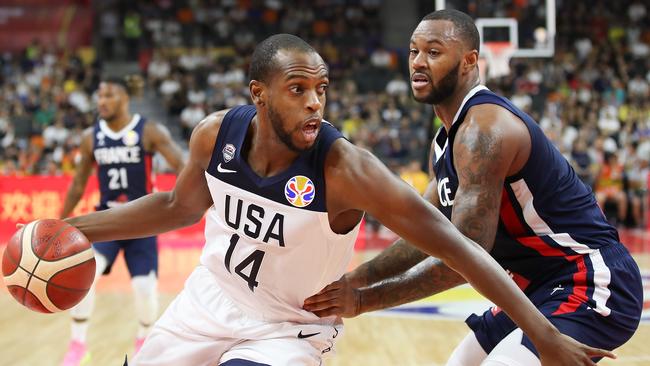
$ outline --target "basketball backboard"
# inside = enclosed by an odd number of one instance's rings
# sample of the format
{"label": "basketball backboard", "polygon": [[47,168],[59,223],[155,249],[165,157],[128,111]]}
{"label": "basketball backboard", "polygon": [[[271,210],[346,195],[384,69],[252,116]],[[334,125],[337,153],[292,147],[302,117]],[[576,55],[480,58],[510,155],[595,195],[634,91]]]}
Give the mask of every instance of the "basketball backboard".
{"label": "basketball backboard", "polygon": [[556,19],[555,0],[511,0],[507,1],[487,0],[436,0],[436,9],[456,9],[468,13],[474,18],[481,37],[481,49],[485,50],[484,43],[507,42],[512,44],[515,49],[513,57],[553,57],[555,49]]}

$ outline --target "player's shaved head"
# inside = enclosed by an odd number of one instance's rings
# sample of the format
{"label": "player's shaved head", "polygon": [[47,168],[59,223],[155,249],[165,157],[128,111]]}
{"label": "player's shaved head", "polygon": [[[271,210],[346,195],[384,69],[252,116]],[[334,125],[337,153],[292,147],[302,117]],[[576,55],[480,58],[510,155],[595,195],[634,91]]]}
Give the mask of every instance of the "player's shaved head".
{"label": "player's shaved head", "polygon": [[299,37],[289,34],[277,34],[267,38],[257,45],[253,53],[249,69],[249,76],[251,80],[256,80],[264,82],[268,82],[273,73],[277,68],[276,56],[279,51],[284,50],[297,51],[307,53],[318,53],[315,49]]}
{"label": "player's shaved head", "polygon": [[459,37],[459,40],[470,50],[476,49],[480,53],[480,38],[478,30],[473,20],[469,15],[454,9],[443,9],[431,13],[425,16],[421,21],[426,21],[445,20],[453,23],[456,33]]}

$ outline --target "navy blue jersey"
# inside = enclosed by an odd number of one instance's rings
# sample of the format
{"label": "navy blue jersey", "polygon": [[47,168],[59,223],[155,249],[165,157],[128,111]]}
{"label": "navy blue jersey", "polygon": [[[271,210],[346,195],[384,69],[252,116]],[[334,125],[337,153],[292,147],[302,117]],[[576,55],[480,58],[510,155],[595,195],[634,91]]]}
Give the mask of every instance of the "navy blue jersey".
{"label": "navy blue jersey", "polygon": [[100,191],[100,202],[96,209],[101,210],[144,196],[152,191],[151,169],[152,155],[145,151],[143,143],[144,128],[146,120],[136,113],[130,123],[121,130],[116,132],[110,129],[105,120],[99,119],[94,127],[93,140],[93,154],[97,167],[98,180]]}
{"label": "navy blue jersey", "polygon": [[503,188],[498,229],[491,254],[509,272],[520,287],[528,294],[560,277],[568,276],[573,279],[568,300],[556,309],[556,314],[571,313],[583,303],[605,316],[611,312],[606,303],[610,295],[609,285],[611,274],[604,258],[612,253],[619,253],[619,246],[627,253],[619,242],[618,233],[606,220],[590,189],[583,184],[567,161],[544,134],[542,130],[532,118],[517,108],[508,100],[493,93],[483,86],[477,86],[467,95],[448,132],[443,126],[438,132],[434,141],[433,169],[436,175],[442,212],[451,219],[454,199],[458,186],[458,178],[453,159],[453,147],[455,135],[471,107],[480,104],[493,104],[503,107],[519,118],[527,127],[531,140],[531,150],[529,159],[518,174],[506,178]]}

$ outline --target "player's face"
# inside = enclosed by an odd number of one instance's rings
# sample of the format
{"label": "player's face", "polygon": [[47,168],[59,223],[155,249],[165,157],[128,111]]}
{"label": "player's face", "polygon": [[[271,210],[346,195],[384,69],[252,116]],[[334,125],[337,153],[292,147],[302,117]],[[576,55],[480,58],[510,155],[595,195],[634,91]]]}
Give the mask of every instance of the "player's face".
{"label": "player's face", "polygon": [[282,50],[275,55],[278,68],[278,72],[270,81],[268,87],[268,116],[275,132],[281,141],[290,149],[297,152],[301,152],[309,149],[315,144],[321,127],[326,99],[326,91],[329,83],[327,66],[320,56],[314,52],[306,52]]}
{"label": "player's face", "polygon": [[99,86],[98,93],[98,113],[101,118],[107,121],[113,120],[121,111],[127,100],[126,94],[122,86],[111,83],[102,82]]}
{"label": "player's face", "polygon": [[459,68],[461,63],[459,50],[460,44],[457,40],[452,22],[441,20],[428,20],[420,22],[412,35],[409,50],[409,68],[411,79],[411,87],[415,98],[418,102],[430,104],[439,104],[452,95],[456,88],[458,83]]}

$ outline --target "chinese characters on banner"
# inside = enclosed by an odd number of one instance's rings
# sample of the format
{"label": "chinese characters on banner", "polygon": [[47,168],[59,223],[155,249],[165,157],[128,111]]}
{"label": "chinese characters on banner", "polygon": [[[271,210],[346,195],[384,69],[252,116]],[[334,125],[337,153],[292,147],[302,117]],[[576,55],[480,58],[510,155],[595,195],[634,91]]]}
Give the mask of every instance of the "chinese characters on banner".
{"label": "chinese characters on banner", "polygon": [[[50,218],[59,218],[67,191],[72,181],[72,177],[66,176],[57,177],[41,176],[28,176],[24,177],[0,177],[0,245],[4,244],[16,230],[16,223],[27,223],[37,219]],[[87,185],[85,193],[73,212],[74,216],[94,211],[96,205],[99,201],[99,192],[95,175],[91,176]],[[155,180],[157,190],[169,190],[173,188],[175,181],[175,175],[158,175]],[[195,225],[182,231],[185,233],[190,233],[202,235],[202,225]]]}

